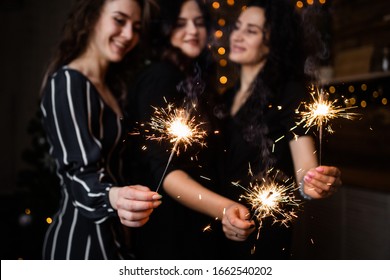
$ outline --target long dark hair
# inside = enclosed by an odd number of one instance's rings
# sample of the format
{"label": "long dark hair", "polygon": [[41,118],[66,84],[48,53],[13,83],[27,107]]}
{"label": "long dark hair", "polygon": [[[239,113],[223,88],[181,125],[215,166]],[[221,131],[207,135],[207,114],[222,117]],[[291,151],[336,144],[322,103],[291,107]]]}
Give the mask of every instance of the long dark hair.
{"label": "long dark hair", "polygon": [[[49,65],[45,73],[42,86],[42,91],[45,86],[48,78],[60,68],[78,57],[86,50],[90,36],[101,14],[101,11],[106,1],[113,1],[111,0],[74,0],[73,4],[67,19],[63,26],[60,40]],[[106,82],[111,89],[117,89],[122,87],[125,69],[129,62],[131,56],[131,52],[120,62],[111,64],[107,73]],[[147,27],[147,24],[151,10],[154,5],[154,0],[133,0],[138,3],[143,12],[142,21],[142,25]],[[122,91],[114,90],[113,93],[122,93]]]}
{"label": "long dark hair", "polygon": [[[293,7],[292,1],[286,0],[253,0],[248,2],[247,7],[258,7],[264,9],[265,13],[265,18],[264,31],[267,36],[263,36],[264,43],[269,49],[265,65],[252,82],[250,89],[251,93],[246,105],[242,107],[236,119],[244,128],[243,134],[246,141],[252,145],[259,146],[260,152],[259,157],[261,161],[261,171],[266,171],[273,166],[276,160],[272,153],[273,140],[268,137],[269,129],[264,119],[264,115],[269,105],[278,98],[287,83],[292,80],[304,83],[306,79],[304,68],[306,54],[303,42],[303,36],[300,16]],[[227,112],[221,114],[224,115],[229,113]]]}
{"label": "long dark hair", "polygon": [[[191,68],[193,60],[184,55],[180,49],[171,45],[171,37],[175,28],[176,28],[181,9],[184,3],[191,0],[172,0],[166,1],[160,0],[160,12],[157,20],[152,22],[153,29],[152,38],[153,36],[152,43],[153,50],[151,58],[153,60],[167,60],[179,67],[181,69],[185,71],[189,70]],[[210,34],[211,26],[211,19],[209,11],[203,0],[195,0],[204,18],[207,34]],[[210,53],[206,47],[201,54],[196,60],[200,63],[206,63],[210,58]]]}

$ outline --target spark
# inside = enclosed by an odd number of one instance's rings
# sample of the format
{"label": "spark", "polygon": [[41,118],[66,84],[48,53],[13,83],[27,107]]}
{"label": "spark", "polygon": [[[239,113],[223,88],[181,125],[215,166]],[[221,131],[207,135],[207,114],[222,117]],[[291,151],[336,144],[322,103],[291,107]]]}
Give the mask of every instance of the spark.
{"label": "spark", "polygon": [[209,225],[207,225],[204,229],[203,227],[203,232],[210,231],[212,230],[211,225],[210,223]]}
{"label": "spark", "polygon": [[179,154],[180,150],[177,144],[181,144],[185,149],[195,143],[205,146],[204,139],[206,135],[206,132],[200,128],[204,123],[197,123],[195,116],[191,116],[190,112],[181,108],[174,108],[172,104],[168,104],[167,108],[160,108],[154,107],[154,113],[149,124],[152,129],[158,132],[158,135],[154,134],[146,136],[146,139],[159,141],[166,140],[171,143],[175,143],[173,151]]}
{"label": "spark", "polygon": [[156,134],[147,135],[146,140],[154,140],[161,141],[165,140],[174,143],[169,158],[162,176],[156,190],[158,192],[169,165],[172,160],[174,154],[179,155],[180,151],[180,146],[183,146],[185,150],[194,143],[196,143],[202,146],[206,146],[204,139],[207,134],[206,131],[200,128],[204,123],[197,123],[195,116],[191,116],[191,112],[195,110],[195,104],[188,110],[181,108],[175,108],[172,104],[168,104],[166,108],[153,107],[154,109],[154,113],[149,124],[152,129],[158,133]]}
{"label": "spark", "polygon": [[[240,199],[246,200],[250,206],[252,211],[252,219],[255,219],[258,223],[258,227],[257,240],[259,237],[261,228],[264,219],[268,218],[272,219],[273,224],[278,223],[286,227],[289,227],[291,222],[298,217],[296,210],[302,203],[300,199],[295,197],[295,192],[298,188],[294,182],[289,182],[290,178],[280,181],[278,171],[271,176],[272,169],[267,172],[267,175],[260,180],[249,184],[249,187],[245,187],[236,182],[232,182],[232,184],[241,188],[246,192],[240,196]],[[252,254],[254,253],[255,247],[253,247]],[[251,170],[249,172],[251,175]]]}
{"label": "spark", "polygon": [[[351,120],[355,118],[358,114],[349,112],[346,110],[357,108],[357,106],[344,107],[337,105],[338,99],[331,101],[326,98],[330,95],[322,89],[313,86],[310,93],[312,98],[312,103],[303,103],[304,109],[303,111],[298,111],[301,116],[301,121],[297,123],[297,125],[304,124],[303,127],[309,129],[313,127],[317,127],[317,131],[319,131],[319,143],[320,147],[319,160],[321,165],[322,136],[324,125],[328,124],[331,120],[339,117]],[[329,124],[327,128],[329,133],[334,133],[334,131]],[[344,102],[347,103],[348,99]]]}

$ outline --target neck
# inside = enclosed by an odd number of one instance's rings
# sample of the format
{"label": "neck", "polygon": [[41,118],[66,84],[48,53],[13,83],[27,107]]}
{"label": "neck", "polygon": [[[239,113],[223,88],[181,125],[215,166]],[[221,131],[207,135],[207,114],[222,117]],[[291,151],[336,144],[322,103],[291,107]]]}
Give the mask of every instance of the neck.
{"label": "neck", "polygon": [[78,70],[86,76],[92,81],[99,83],[104,83],[108,68],[109,62],[105,59],[100,58],[94,54],[93,50],[89,49],[81,55],[70,63],[69,62],[69,66]]}
{"label": "neck", "polygon": [[241,66],[240,83],[241,81],[240,87],[240,91],[244,92],[248,91],[251,85],[260,71],[262,70],[265,64],[265,61],[255,65],[243,65]]}

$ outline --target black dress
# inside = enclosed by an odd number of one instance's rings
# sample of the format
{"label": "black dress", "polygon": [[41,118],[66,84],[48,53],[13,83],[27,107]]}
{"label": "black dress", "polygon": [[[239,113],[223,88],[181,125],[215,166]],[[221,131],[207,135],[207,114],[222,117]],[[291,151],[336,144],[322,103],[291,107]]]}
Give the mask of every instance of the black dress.
{"label": "black dress", "polygon": [[57,172],[60,182],[62,197],[59,209],[47,231],[43,251],[43,259],[120,259],[124,257],[121,252],[124,243],[121,237],[121,228],[116,212],[111,206],[109,201],[108,192],[111,186],[118,184],[121,162],[121,145],[123,136],[122,121],[102,99],[92,83],[82,74],[77,71],[64,67],[59,70],[49,79],[41,101],[41,109],[43,116],[43,124],[51,147],[50,152],[55,160],[57,167]]}
{"label": "black dress", "polygon": [[[155,191],[164,173],[164,169],[168,166],[167,174],[174,170],[182,170],[186,172],[195,180],[207,187],[211,188],[215,183],[213,171],[215,164],[211,161],[214,157],[209,153],[214,150],[211,143],[207,137],[203,140],[208,143],[207,149],[196,144],[189,146],[186,151],[182,148],[179,155],[174,155],[171,163],[167,165],[173,146],[169,141],[160,141],[146,140],[147,134],[156,133],[147,126],[154,113],[154,108],[167,108],[168,104],[173,104],[175,108],[183,108],[183,103],[186,93],[179,90],[179,85],[187,78],[177,67],[169,62],[156,62],[148,67],[139,77],[130,97],[128,115],[132,122],[128,139],[128,146],[130,153],[127,158],[128,162],[127,174],[129,178],[129,182],[133,184],[143,184]],[[163,196],[162,203],[152,214],[149,221],[141,228],[134,229],[134,235],[135,257],[141,259],[212,259],[215,253],[209,232],[202,230],[214,220],[182,205],[165,193],[161,186],[159,193]],[[197,110],[194,114],[199,122],[207,123],[204,114]],[[145,127],[139,129],[143,124],[150,129],[145,132]],[[137,135],[131,133],[138,130],[141,134]],[[201,129],[209,130],[206,125]]]}
{"label": "black dress", "polygon": [[[232,182],[238,182],[245,187],[249,187],[253,177],[249,173],[249,167],[255,175],[263,169],[260,148],[262,139],[250,140],[246,135],[245,128],[249,122],[244,115],[245,110],[255,103],[251,96],[233,117],[229,114],[236,91],[233,87],[223,95],[217,107],[224,112],[220,117],[221,132],[223,140],[219,164],[220,194],[240,202],[240,197],[245,191],[241,188],[232,184]],[[295,180],[293,164],[288,142],[298,135],[305,135],[305,131],[302,127],[298,127],[291,131],[289,130],[296,126],[297,116],[295,112],[301,102],[307,98],[307,91],[299,84],[291,82],[284,89],[280,95],[271,99],[267,105],[262,118],[268,129],[267,137],[274,142],[272,156],[275,161],[274,170],[280,170],[288,179]],[[292,233],[292,227],[287,228],[277,224],[272,225],[272,219],[265,219],[263,223],[258,240],[255,232],[244,242],[238,242],[223,238],[222,231],[218,240],[221,253],[218,258],[225,259],[289,259]],[[255,254],[250,252],[255,247]]]}

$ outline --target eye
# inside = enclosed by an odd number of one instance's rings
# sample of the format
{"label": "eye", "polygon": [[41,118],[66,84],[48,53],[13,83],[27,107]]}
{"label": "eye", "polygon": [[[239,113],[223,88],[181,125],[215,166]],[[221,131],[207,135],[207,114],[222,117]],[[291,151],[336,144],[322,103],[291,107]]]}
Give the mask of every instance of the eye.
{"label": "eye", "polygon": [[116,23],[117,24],[120,26],[124,26],[126,24],[126,20],[123,18],[118,17],[114,17],[114,20]]}
{"label": "eye", "polygon": [[251,29],[247,29],[247,33],[252,34],[257,34],[258,33],[257,30]]}
{"label": "eye", "polygon": [[139,24],[134,24],[133,27],[133,32],[137,33],[141,33],[142,30],[141,25],[142,24],[137,23]]}
{"label": "eye", "polygon": [[196,19],[194,23],[195,23],[195,26],[199,27],[203,27],[205,26],[205,22],[203,18],[200,18]]}
{"label": "eye", "polygon": [[176,23],[175,26],[176,28],[180,28],[185,26],[186,24],[186,20],[179,19]]}

